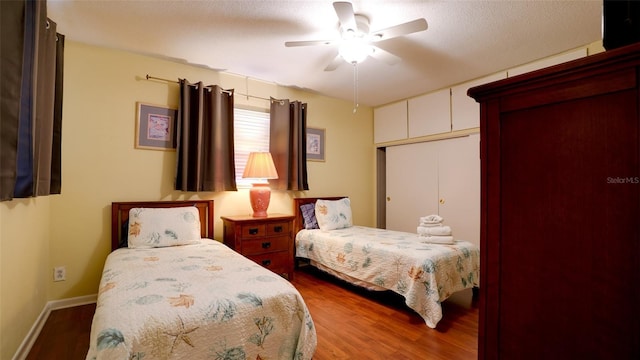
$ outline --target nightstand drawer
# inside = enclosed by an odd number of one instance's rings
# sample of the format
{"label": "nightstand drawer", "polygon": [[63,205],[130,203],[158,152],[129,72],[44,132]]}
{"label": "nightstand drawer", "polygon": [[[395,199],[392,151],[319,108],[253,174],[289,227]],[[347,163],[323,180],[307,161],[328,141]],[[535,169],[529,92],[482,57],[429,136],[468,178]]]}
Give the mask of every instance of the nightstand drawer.
{"label": "nightstand drawer", "polygon": [[293,225],[294,215],[270,214],[265,217],[254,217],[250,215],[225,216],[221,217],[224,227],[224,243],[232,249],[274,272],[285,277],[291,281],[294,276],[294,258]]}
{"label": "nightstand drawer", "polygon": [[285,277],[289,278],[288,272],[290,272],[289,268],[290,264],[289,254],[286,250],[281,252],[277,252],[265,254],[256,255],[252,255],[246,256],[250,259],[262,266],[280,275],[288,275]]}
{"label": "nightstand drawer", "polygon": [[289,222],[276,222],[272,223],[266,224],[266,232],[267,236],[281,235],[285,235],[288,236],[289,234]]}
{"label": "nightstand drawer", "polygon": [[288,251],[290,238],[287,234],[286,236],[275,237],[271,237],[253,240],[243,240],[242,245],[242,252],[247,255],[267,253],[281,251]]}
{"label": "nightstand drawer", "polygon": [[248,225],[242,225],[241,236],[244,239],[251,238],[264,237],[266,233],[265,228],[266,228],[264,224],[252,224]]}

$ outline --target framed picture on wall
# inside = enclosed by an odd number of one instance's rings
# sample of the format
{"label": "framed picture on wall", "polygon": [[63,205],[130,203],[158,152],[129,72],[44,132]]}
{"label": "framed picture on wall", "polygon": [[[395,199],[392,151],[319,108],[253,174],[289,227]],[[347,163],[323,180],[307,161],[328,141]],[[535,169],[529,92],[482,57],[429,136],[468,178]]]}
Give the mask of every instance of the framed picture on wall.
{"label": "framed picture on wall", "polygon": [[176,145],[176,124],[177,110],[161,106],[137,102],[137,109],[135,147],[141,149],[164,150],[175,151]]}
{"label": "framed picture on wall", "polygon": [[312,128],[306,127],[306,152],[307,160],[312,161],[325,161],[325,129]]}

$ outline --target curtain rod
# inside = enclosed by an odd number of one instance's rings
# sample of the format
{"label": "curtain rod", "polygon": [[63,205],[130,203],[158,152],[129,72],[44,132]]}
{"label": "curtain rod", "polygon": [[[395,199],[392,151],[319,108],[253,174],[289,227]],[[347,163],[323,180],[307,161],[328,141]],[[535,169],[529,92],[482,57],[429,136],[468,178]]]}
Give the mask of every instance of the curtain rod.
{"label": "curtain rod", "polygon": [[[257,96],[249,95],[248,94],[236,93],[238,95],[262,100],[271,101],[276,101],[280,103],[280,104],[284,104],[282,99],[270,99]],[[179,81],[171,80],[157,77],[151,76],[147,73],[146,78],[148,80],[155,80],[179,84]],[[230,93],[229,89],[228,91],[223,89],[224,92]]]}

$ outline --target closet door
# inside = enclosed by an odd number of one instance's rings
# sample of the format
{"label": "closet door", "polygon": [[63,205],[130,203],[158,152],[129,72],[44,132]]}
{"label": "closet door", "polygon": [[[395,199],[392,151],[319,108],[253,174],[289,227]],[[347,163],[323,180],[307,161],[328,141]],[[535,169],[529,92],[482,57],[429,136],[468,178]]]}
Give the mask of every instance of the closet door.
{"label": "closet door", "polygon": [[438,167],[437,142],[420,143],[387,147],[386,154],[386,192],[387,196],[386,211],[386,228],[392,230],[403,231],[415,233],[421,216],[438,213]]}
{"label": "closet door", "polygon": [[473,134],[469,136],[439,142],[438,156],[439,182],[439,215],[443,217],[444,223],[452,228],[454,239],[470,241],[479,246],[480,242],[480,167],[479,144],[479,134]]}
{"label": "closet door", "polygon": [[472,242],[479,245],[480,229],[480,177],[479,134],[474,134],[467,137],[388,147],[386,153],[386,192],[387,196],[386,211],[386,229],[415,233],[421,216],[437,214],[443,217],[445,224],[451,226],[455,238]]}

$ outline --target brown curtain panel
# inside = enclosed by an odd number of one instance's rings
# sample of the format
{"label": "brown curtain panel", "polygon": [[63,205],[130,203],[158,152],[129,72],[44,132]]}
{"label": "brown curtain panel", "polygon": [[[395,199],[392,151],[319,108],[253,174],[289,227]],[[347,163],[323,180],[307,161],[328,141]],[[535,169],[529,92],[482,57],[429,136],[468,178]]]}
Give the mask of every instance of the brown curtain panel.
{"label": "brown curtain panel", "polygon": [[56,82],[56,59],[57,45],[56,22],[46,19],[39,22],[40,40],[37,45],[37,77],[36,100],[35,125],[33,130],[34,148],[34,183],[36,196],[47,195],[51,193],[53,136],[54,132],[54,117]]}
{"label": "brown curtain panel", "polygon": [[0,32],[1,37],[0,46],[0,100],[0,149],[0,200],[12,200],[15,183],[17,160],[17,144],[20,108],[22,73],[22,61],[23,55],[25,18],[24,20],[25,3],[16,1],[0,1]]}
{"label": "brown curtain panel", "polygon": [[0,1],[0,28],[2,40],[0,46],[0,96],[2,100],[0,107],[0,200],[4,200],[61,193],[61,159],[62,75],[64,51],[64,36],[56,33],[56,23],[47,18],[46,1],[27,0],[29,1]]}
{"label": "brown curtain panel", "polygon": [[271,188],[275,190],[291,190],[296,191],[309,190],[307,175],[306,146],[306,132],[307,104],[299,101],[280,100],[272,98],[270,108],[270,149],[278,174],[278,179],[269,180]]}
{"label": "brown curtain panel", "polygon": [[177,123],[177,163],[175,189],[183,191],[237,191],[235,176],[234,149],[234,133],[233,128],[234,116],[233,107],[234,101],[233,90],[224,90],[217,85],[205,86],[200,82],[193,84],[184,79],[180,79],[180,99]]}

